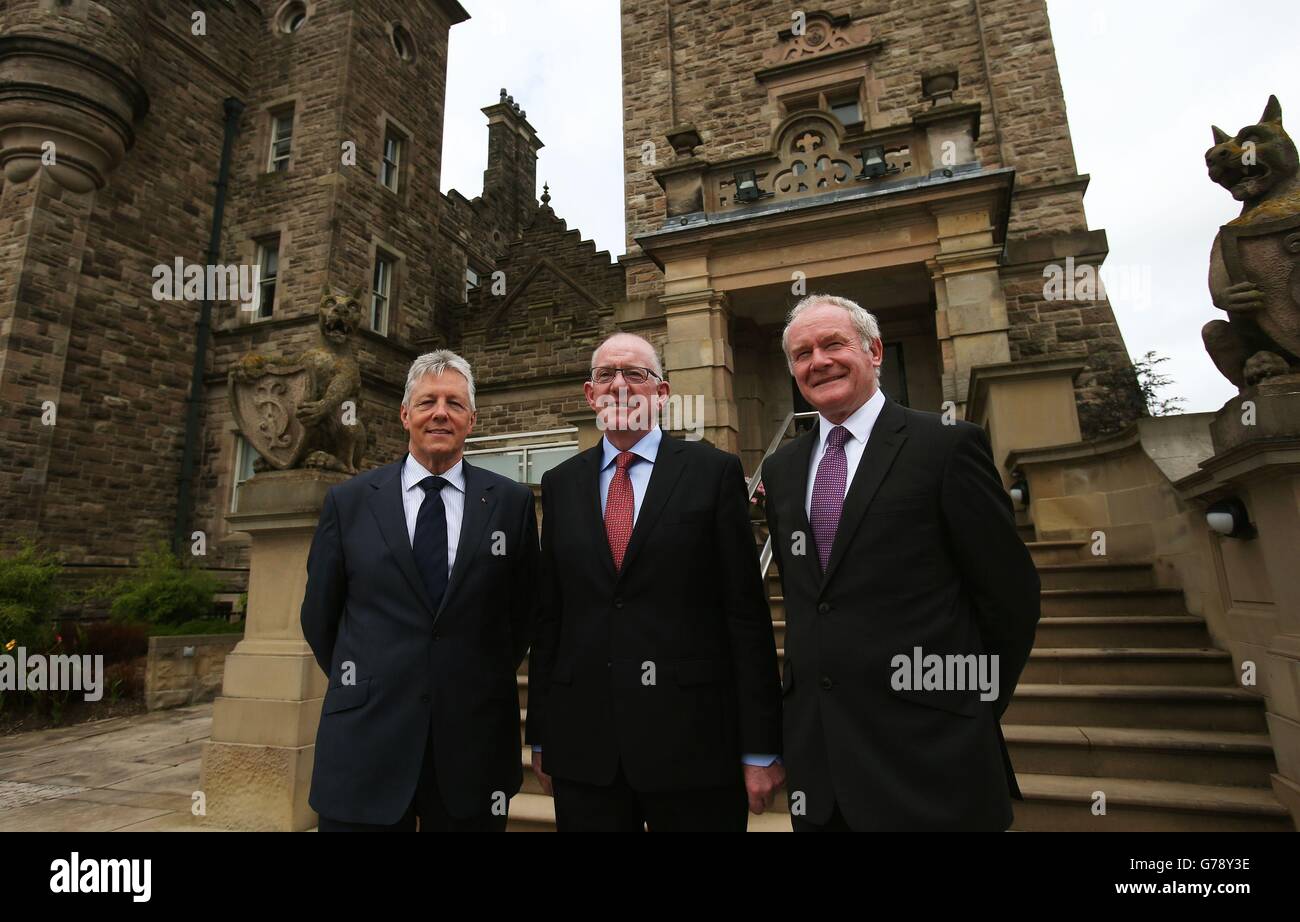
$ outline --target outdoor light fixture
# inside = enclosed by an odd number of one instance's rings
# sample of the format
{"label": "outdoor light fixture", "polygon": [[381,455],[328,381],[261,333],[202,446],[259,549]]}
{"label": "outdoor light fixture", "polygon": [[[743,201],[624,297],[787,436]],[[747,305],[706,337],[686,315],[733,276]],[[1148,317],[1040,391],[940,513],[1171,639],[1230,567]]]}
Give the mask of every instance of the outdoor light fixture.
{"label": "outdoor light fixture", "polygon": [[885,150],[883,146],[878,145],[862,148],[857,156],[862,160],[863,166],[861,172],[855,177],[859,179],[875,178],[899,171],[898,167],[887,164],[885,160]]}
{"label": "outdoor light fixture", "polygon": [[1244,539],[1252,538],[1257,534],[1254,525],[1250,523],[1247,510],[1243,502],[1235,496],[1212,503],[1206,511],[1206,521],[1211,530],[1225,537]]}
{"label": "outdoor light fixture", "polygon": [[735,187],[735,201],[745,203],[752,202],[771,194],[763,191],[758,186],[754,169],[736,170],[734,175]]}
{"label": "outdoor light fixture", "polygon": [[1016,481],[1011,485],[1009,492],[1014,504],[1020,508],[1028,508],[1029,500],[1029,487],[1027,481],[1022,477],[1018,477]]}

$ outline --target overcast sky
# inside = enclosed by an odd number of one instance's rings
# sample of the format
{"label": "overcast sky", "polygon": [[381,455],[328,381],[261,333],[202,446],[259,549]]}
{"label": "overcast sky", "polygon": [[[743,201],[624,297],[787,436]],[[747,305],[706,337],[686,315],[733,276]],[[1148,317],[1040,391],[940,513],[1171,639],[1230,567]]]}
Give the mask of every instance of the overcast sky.
{"label": "overcast sky", "polygon": [[[1208,319],[1225,316],[1211,305],[1206,284],[1209,250],[1218,226],[1237,215],[1241,207],[1206,177],[1203,154],[1211,144],[1211,122],[1232,133],[1258,119],[1271,92],[1277,94],[1292,125],[1300,125],[1300,71],[1295,65],[1300,9],[1296,0],[1256,0],[1234,4],[1201,0],[1047,0],[1079,171],[1092,176],[1085,202],[1090,227],[1106,229],[1111,251],[1102,274],[1130,354],[1137,358],[1149,350],[1171,357],[1161,368],[1177,382],[1166,394],[1184,396],[1186,412],[1216,410],[1235,392],[1205,355],[1198,331]],[[545,145],[539,156],[538,183],[549,182],[555,212],[615,257],[624,251],[619,3],[615,0],[461,0],[473,18],[451,30],[442,186],[472,197],[481,192],[488,134],[481,108],[496,101],[503,85],[523,107]]]}

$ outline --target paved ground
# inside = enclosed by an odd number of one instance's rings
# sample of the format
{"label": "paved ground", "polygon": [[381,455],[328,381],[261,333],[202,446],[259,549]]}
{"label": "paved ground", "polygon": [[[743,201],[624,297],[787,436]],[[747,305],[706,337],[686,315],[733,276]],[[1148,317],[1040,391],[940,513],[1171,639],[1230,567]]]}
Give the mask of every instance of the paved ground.
{"label": "paved ground", "polygon": [[191,814],[192,794],[199,789],[201,743],[210,736],[213,705],[209,703],[135,716],[84,723],[69,727],[18,734],[0,739],[0,831],[205,831]]}

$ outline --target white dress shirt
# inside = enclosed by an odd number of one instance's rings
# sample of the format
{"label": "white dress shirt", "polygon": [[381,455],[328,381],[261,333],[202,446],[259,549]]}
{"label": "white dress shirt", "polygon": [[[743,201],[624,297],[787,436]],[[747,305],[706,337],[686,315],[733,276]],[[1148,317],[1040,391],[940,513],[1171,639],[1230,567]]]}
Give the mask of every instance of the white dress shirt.
{"label": "white dress shirt", "polygon": [[[845,440],[844,449],[847,463],[846,494],[853,481],[855,473],[864,452],[868,439],[885,402],[885,396],[878,386],[873,395],[841,424],[849,431],[851,437]],[[819,414],[819,436],[812,452],[805,501],[805,512],[810,516],[811,504],[816,474],[826,447],[828,435],[837,424],[831,422],[824,416]]]}
{"label": "white dress shirt", "polygon": [[[628,467],[628,473],[634,493],[634,525],[642,504],[662,439],[662,431],[657,425],[648,432],[630,449],[637,457]],[[599,480],[602,516],[605,511],[609,488],[616,470],[616,459],[621,450],[612,445],[606,437],[602,437],[603,457]]]}
{"label": "white dress shirt", "polygon": [[[454,566],[464,509],[465,495],[465,482],[462,458],[451,469],[440,475],[448,482],[441,492],[446,513],[448,557],[448,575]],[[422,480],[433,474],[408,453],[402,469],[403,502],[409,541],[413,544],[418,513],[426,493],[419,485]]]}

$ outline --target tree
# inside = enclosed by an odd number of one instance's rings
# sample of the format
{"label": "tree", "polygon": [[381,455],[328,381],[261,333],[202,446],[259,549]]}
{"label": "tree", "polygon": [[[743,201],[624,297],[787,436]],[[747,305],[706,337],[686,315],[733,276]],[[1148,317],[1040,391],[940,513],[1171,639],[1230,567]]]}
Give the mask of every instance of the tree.
{"label": "tree", "polygon": [[1150,415],[1154,417],[1176,415],[1182,412],[1181,405],[1185,402],[1185,398],[1178,396],[1161,398],[1158,393],[1160,389],[1168,387],[1174,383],[1173,378],[1160,372],[1157,366],[1170,360],[1168,356],[1160,356],[1154,351],[1147,351],[1141,359],[1135,361],[1133,365],[1138,381],[1138,385]]}

